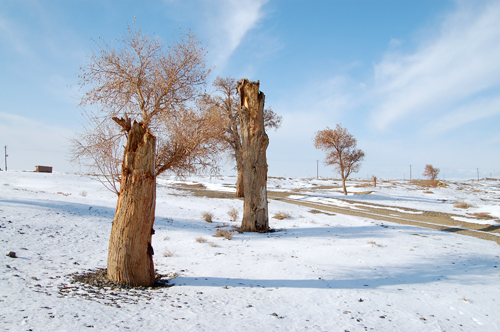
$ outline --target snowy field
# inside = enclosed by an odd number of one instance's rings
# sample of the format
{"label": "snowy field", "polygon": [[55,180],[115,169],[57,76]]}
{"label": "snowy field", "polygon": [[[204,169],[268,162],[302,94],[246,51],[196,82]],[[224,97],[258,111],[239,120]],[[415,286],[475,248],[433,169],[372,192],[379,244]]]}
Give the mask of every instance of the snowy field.
{"label": "snowy field", "polygon": [[[217,229],[240,225],[243,204],[241,200],[197,197],[177,186],[178,182],[196,185],[202,183],[209,190],[234,191],[235,178],[190,178],[183,181],[167,178],[158,180],[155,232],[153,237],[154,259],[158,272],[171,277],[171,287],[150,289],[101,289],[71,283],[71,274],[106,267],[107,247],[117,197],[95,181],[72,174],[43,174],[27,172],[0,172],[0,330],[9,331],[277,331],[500,331],[500,246],[494,242],[447,232],[389,223],[359,217],[311,213],[309,208],[274,200],[269,202],[270,218],[279,212],[288,212],[292,217],[282,220],[270,219],[271,227],[281,231],[266,234],[234,233],[231,240],[213,236]],[[452,213],[478,223],[470,213],[489,213],[494,219],[487,224],[498,225],[500,217],[500,181],[479,181],[447,181],[448,188],[424,188],[401,181],[379,183],[377,187],[363,187],[364,182],[350,182],[348,191],[368,194],[347,196],[348,200],[405,208]],[[340,202],[335,197],[342,198],[338,181],[269,178],[269,190],[293,191],[296,196],[319,201]],[[231,222],[227,212],[232,208],[238,209],[240,216],[237,222]],[[214,222],[208,223],[201,218],[204,211],[214,214]],[[469,209],[458,209],[453,205],[457,200],[471,204]],[[19,258],[7,257],[12,250]]]}

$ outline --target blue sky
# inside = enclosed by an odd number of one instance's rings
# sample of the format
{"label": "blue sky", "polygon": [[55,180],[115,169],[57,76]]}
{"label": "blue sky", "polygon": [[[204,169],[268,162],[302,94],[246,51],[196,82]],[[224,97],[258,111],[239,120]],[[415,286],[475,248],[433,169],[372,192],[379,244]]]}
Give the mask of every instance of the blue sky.
{"label": "blue sky", "polygon": [[316,176],[316,160],[320,161],[319,176],[334,176],[333,168],[323,165],[324,154],[313,147],[313,135],[319,130],[341,123],[358,139],[358,145],[367,155],[357,177],[408,178],[411,164],[413,178],[420,178],[426,163],[441,168],[441,178],[474,178],[478,167],[481,177],[500,174],[500,1],[382,0],[280,1],[266,0],[126,1],[43,1],[1,0],[0,5],[0,144],[2,148],[0,167],[4,168],[3,147],[8,145],[8,169],[33,170],[35,165],[50,165],[61,171],[78,171],[77,167],[69,163],[69,139],[82,128],[80,110],[77,106],[82,92],[78,90],[78,73],[95,47],[92,38],[110,40],[121,37],[129,22],[151,34],[160,35],[167,44],[176,28],[191,29],[207,44],[208,64],[215,67],[211,79],[218,75],[259,80],[268,106],[283,117],[282,129],[270,133],[270,146],[268,150],[269,176]]}

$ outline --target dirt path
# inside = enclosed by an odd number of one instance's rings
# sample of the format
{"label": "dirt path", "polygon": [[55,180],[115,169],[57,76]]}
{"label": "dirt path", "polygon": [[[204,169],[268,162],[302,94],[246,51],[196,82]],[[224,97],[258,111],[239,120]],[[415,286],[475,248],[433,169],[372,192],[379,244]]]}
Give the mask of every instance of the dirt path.
{"label": "dirt path", "polygon": [[[399,207],[395,207],[343,199],[335,198],[345,203],[346,207],[341,207],[337,206],[305,201],[306,195],[300,199],[293,199],[289,197],[298,193],[268,191],[268,198],[307,207],[316,212],[343,214],[396,223],[434,229],[447,232],[451,232],[474,237],[495,242],[500,245],[500,226],[487,225],[454,220],[451,216],[462,217],[462,216],[438,212],[418,210]],[[235,199],[234,194],[230,192],[222,192],[203,189],[204,188],[185,186],[179,186],[175,188],[190,191],[193,195],[202,197]]]}
{"label": "dirt path", "polygon": [[[312,202],[308,202],[303,199],[290,199],[291,193],[277,192],[268,192],[269,198],[307,207],[316,210],[368,218],[377,220],[428,228],[471,236],[500,243],[500,226],[487,225],[468,222],[459,221],[452,219],[452,214],[428,211],[424,211],[406,208],[397,207],[393,207],[363,202],[334,198],[346,203],[346,207],[342,207]],[[461,217],[459,215],[454,216]]]}

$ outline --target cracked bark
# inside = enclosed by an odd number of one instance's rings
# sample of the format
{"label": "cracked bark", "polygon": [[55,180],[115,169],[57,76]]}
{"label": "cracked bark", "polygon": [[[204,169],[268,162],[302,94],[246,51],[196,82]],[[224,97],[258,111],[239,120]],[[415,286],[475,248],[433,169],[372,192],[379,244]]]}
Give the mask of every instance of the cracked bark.
{"label": "cracked bark", "polygon": [[155,151],[156,137],[141,123],[130,124],[130,119],[113,119],[129,134],[124,154],[118,202],[112,226],[108,252],[107,271],[109,280],[122,284],[132,286],[151,286],[155,284],[154,266],[152,257],[154,253],[151,243],[154,223],[156,186],[155,175]]}
{"label": "cracked bark", "polygon": [[259,91],[259,82],[250,82],[246,79],[242,79],[238,84],[238,92],[240,96],[240,106],[239,110],[241,129],[243,169],[244,208],[242,226],[242,231],[259,232],[267,232],[269,229],[269,224],[267,194],[267,174],[268,168],[266,156],[266,151],[269,144],[269,140],[265,131],[264,120],[264,111],[265,95]]}

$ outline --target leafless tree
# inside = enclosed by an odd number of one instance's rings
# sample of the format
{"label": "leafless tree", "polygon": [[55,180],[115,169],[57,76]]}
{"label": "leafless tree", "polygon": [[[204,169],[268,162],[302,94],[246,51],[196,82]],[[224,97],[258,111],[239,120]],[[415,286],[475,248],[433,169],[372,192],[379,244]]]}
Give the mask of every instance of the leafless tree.
{"label": "leafless tree", "polygon": [[88,174],[99,181],[109,190],[119,195],[121,174],[120,176],[123,153],[123,146],[126,142],[126,138],[115,123],[110,119],[105,117],[103,118],[96,114],[85,112],[83,114],[87,122],[82,132],[76,134],[76,137],[71,140],[72,144],[72,161],[83,166],[88,170]]}
{"label": "leafless tree", "polygon": [[[112,228],[108,253],[108,278],[116,282],[133,286],[151,286],[155,281],[151,241],[155,212],[156,176],[170,169],[180,174],[192,171],[198,167],[210,167],[221,148],[217,138],[219,133],[210,126],[218,121],[212,109],[198,106],[194,102],[205,84],[209,71],[206,67],[204,48],[196,36],[189,32],[180,33],[166,49],[159,38],[128,27],[126,35],[112,44],[104,42],[97,43],[97,49],[90,56],[87,65],[80,70],[80,88],[88,88],[81,101],[81,106],[95,105],[101,108],[104,120],[97,126],[87,128],[80,137],[80,159],[85,158],[98,162],[102,155],[117,150],[116,130],[110,126],[112,120],[119,126],[126,145],[123,150],[118,201]],[[101,173],[114,174],[104,166],[96,166]],[[105,162],[109,167],[113,168],[112,162]]]}
{"label": "leafless tree", "polygon": [[438,168],[434,168],[431,164],[427,164],[425,167],[424,171],[423,176],[428,178],[433,181],[436,180],[437,177],[440,171],[440,169]]}
{"label": "leafless tree", "polygon": [[[205,101],[213,105],[218,108],[223,120],[223,133],[220,140],[225,144],[226,148],[234,158],[236,162],[236,167],[238,174],[236,186],[236,197],[243,197],[244,193],[242,143],[241,138],[240,116],[239,109],[239,97],[237,89],[237,83],[235,79],[230,77],[223,78],[218,76],[212,85],[215,89],[215,93],[206,97]],[[265,108],[263,113],[265,130],[277,130],[281,125],[282,121],[282,117],[278,115],[270,108]]]}
{"label": "leafless tree", "polygon": [[361,162],[364,158],[365,154],[361,149],[357,149],[357,140],[344,128],[340,125],[338,123],[334,131],[328,127],[324,130],[318,131],[315,136],[314,141],[316,148],[325,151],[326,155],[326,164],[335,166],[336,170],[340,173],[342,180],[344,195],[347,195],[346,185],[345,183],[350,174],[357,172],[361,166]]}

